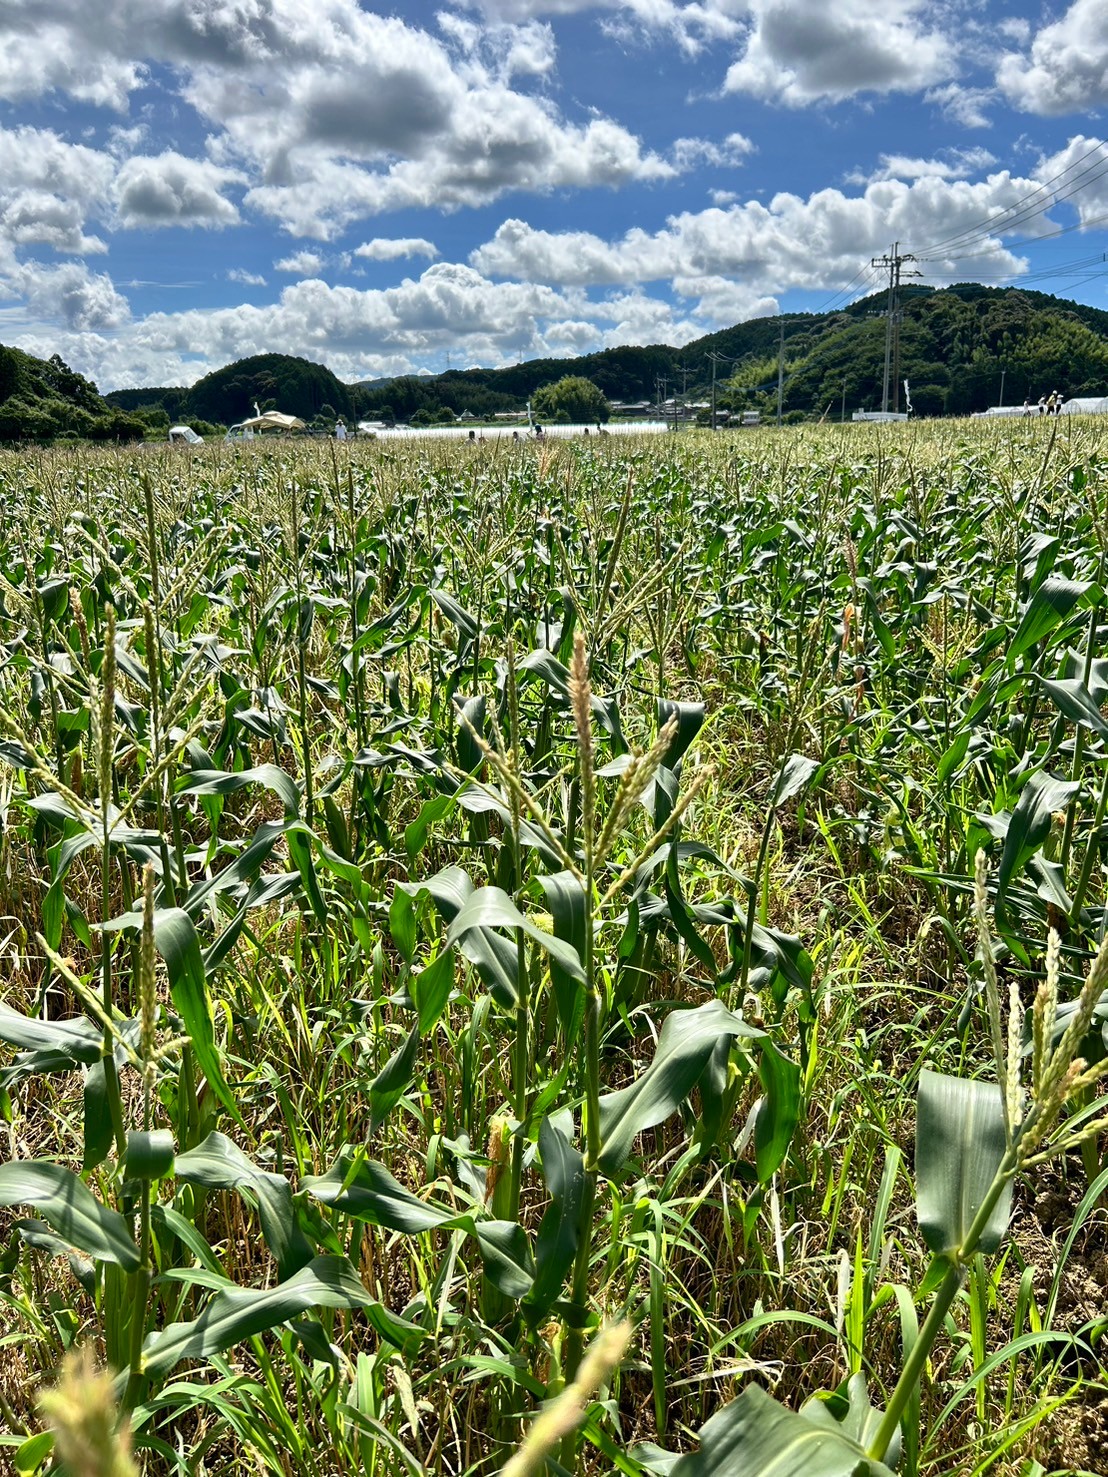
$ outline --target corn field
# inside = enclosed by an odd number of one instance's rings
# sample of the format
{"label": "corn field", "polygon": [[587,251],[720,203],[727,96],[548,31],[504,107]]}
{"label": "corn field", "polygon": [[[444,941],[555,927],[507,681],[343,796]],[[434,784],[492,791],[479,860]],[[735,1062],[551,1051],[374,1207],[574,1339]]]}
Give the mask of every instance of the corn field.
{"label": "corn field", "polygon": [[1071,420],[817,429],[507,446],[271,445],[0,454],[0,1468],[14,1473],[137,1474],[673,1473],[675,1477],[1006,1477],[1108,1471],[1108,717],[1108,433]]}

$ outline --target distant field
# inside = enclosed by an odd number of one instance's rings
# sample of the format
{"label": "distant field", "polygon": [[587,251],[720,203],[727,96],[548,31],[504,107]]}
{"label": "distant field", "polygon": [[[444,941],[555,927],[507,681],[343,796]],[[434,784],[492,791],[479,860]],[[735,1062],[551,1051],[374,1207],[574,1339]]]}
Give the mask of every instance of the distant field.
{"label": "distant field", "polygon": [[[1094,963],[1107,920],[1108,426],[1062,418],[486,444],[349,442],[0,454],[0,1469],[47,1472],[55,1443],[36,1400],[71,1347],[87,1346],[116,1376],[101,1422],[123,1411],[140,1471],[187,1474],[483,1473],[511,1469],[701,1475],[1102,1473],[1108,1442],[1106,1358],[1108,955]],[[87,1379],[53,1416],[61,1455],[98,1398]]]}

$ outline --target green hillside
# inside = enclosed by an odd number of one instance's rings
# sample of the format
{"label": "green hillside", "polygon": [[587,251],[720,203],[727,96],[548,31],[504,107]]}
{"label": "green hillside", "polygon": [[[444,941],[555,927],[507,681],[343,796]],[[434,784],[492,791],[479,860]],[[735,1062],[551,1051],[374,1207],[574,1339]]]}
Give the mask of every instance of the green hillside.
{"label": "green hillside", "polygon": [[[885,295],[881,292],[834,312],[758,319],[707,335],[681,348],[662,345],[619,347],[576,358],[541,359],[495,369],[476,369],[344,385],[324,365],[275,353],[247,358],[207,375],[191,388],[121,389],[104,398],[120,410],[150,414],[153,408],[170,419],[228,424],[251,415],[255,404],[308,418],[337,416],[408,421],[469,413],[477,418],[520,409],[538,388],[570,374],[591,379],[611,402],[637,403],[679,393],[689,402],[709,399],[715,355],[717,404],[722,408],[776,410],[779,339],[784,336],[784,412],[795,417],[838,413],[845,400],[846,409],[880,408],[885,354]],[[1057,390],[1064,396],[1108,393],[1108,312],[1021,288],[991,288],[971,283],[940,290],[909,286],[902,294],[897,383],[908,379],[914,408],[921,415],[966,414],[999,402],[1003,375],[1005,401],[1015,403]],[[37,395],[20,390],[23,424]],[[39,398],[53,401],[57,387],[47,385]],[[0,402],[4,395],[4,369],[0,365]]]}
{"label": "green hillside", "polygon": [[70,369],[57,354],[45,362],[20,350],[0,345],[0,443],[77,438],[100,440],[140,440],[145,430],[143,423],[100,396],[95,385]]}
{"label": "green hillside", "polygon": [[350,417],[355,413],[351,391],[327,367],[305,359],[281,354],[263,354],[241,360],[208,374],[189,389],[176,387],[119,390],[107,397],[116,405],[133,411],[161,407],[172,420],[197,420],[227,425],[253,416],[255,403],[261,411],[275,409],[310,420],[320,415]]}

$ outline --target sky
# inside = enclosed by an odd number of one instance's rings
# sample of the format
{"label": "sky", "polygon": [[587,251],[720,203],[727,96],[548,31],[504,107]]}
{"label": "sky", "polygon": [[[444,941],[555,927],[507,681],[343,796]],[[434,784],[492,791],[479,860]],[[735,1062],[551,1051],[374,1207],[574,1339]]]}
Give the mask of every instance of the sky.
{"label": "sky", "polygon": [[345,381],[580,354],[622,344],[683,343],[752,317],[832,309],[888,284],[887,269],[870,264],[898,249],[922,283],[1017,283],[1108,309],[1108,0],[1045,4],[991,0],[649,0],[401,0],[392,8],[351,0],[4,0],[0,7],[0,342],[64,360],[102,388],[186,384],[233,360],[270,351],[322,361]]}

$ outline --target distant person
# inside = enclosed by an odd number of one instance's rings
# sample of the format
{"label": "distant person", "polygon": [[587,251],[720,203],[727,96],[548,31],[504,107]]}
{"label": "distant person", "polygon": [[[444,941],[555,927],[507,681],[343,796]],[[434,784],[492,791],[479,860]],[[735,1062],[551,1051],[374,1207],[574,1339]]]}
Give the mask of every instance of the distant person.
{"label": "distant person", "polygon": [[1047,405],[1045,394],[1044,396],[1040,396],[1038,403],[1038,412],[1040,416],[1046,413]]}
{"label": "distant person", "polygon": [[1023,412],[1025,417],[1030,417],[1032,413],[1031,405],[1029,397],[1025,397],[1025,401],[1023,403]]}
{"label": "distant person", "polygon": [[476,433],[474,429],[470,429],[468,433],[468,441],[471,443],[475,443],[476,439]]}
{"label": "distant person", "polygon": [[347,438],[347,430],[343,421],[340,419],[336,422],[335,431],[335,438],[339,441],[345,441]]}

